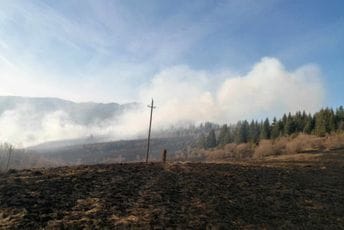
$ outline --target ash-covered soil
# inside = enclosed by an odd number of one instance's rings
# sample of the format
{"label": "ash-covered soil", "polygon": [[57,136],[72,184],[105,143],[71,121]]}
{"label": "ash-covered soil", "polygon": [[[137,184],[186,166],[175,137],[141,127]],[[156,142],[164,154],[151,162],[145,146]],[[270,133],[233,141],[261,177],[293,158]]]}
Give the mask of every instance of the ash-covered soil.
{"label": "ash-covered soil", "polygon": [[297,165],[251,164],[232,164],[174,163],[163,165],[158,163],[146,164],[140,163],[84,166],[16,171],[12,171],[0,175],[0,229],[101,229],[130,228],[145,229],[149,228],[160,229],[166,228],[191,229],[224,229],[233,228],[256,229],[344,229],[344,165],[330,162]]}

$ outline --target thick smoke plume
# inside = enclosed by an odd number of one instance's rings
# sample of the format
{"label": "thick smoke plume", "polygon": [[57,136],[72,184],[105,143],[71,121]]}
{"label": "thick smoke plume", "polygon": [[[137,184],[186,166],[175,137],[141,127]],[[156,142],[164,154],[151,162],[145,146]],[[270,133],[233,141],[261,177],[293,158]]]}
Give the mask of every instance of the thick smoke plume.
{"label": "thick smoke plume", "polygon": [[112,139],[119,139],[136,138],[144,135],[147,131],[149,112],[146,106],[153,97],[158,108],[154,111],[153,126],[154,130],[166,129],[172,125],[176,126],[188,123],[197,123],[208,121],[223,123],[232,123],[242,119],[260,119],[266,117],[279,116],[286,112],[293,112],[299,110],[304,110],[308,112],[313,112],[323,106],[325,91],[321,79],[321,74],[318,68],[313,65],[304,66],[292,71],[287,70],[276,58],[264,58],[252,67],[251,71],[245,74],[234,74],[228,71],[214,72],[194,70],[186,66],[175,66],[164,70],[154,76],[149,84],[142,86],[138,94],[139,101],[143,107],[87,125],[83,125],[71,120],[68,113],[60,110],[43,114],[27,106],[18,105],[15,109],[4,111],[0,117],[0,140],[10,142],[18,145],[27,146],[51,140],[66,139],[97,135],[108,136]]}
{"label": "thick smoke plume", "polygon": [[[157,108],[154,112],[154,126],[160,128],[187,122],[198,123],[208,121],[223,123],[233,123],[243,119],[262,119],[266,117],[280,116],[284,113],[302,110],[309,112],[314,112],[323,106],[325,91],[321,81],[321,74],[318,68],[313,65],[302,66],[294,71],[288,71],[276,58],[263,58],[260,62],[254,65],[251,71],[243,75],[235,75],[227,71],[217,73],[193,70],[186,66],[178,66],[167,69],[154,76],[150,84],[143,88],[140,95],[144,102],[149,102],[151,97],[156,99]],[[122,124],[131,124],[131,127],[139,127],[146,128],[146,122],[148,114],[148,109],[122,117]]]}

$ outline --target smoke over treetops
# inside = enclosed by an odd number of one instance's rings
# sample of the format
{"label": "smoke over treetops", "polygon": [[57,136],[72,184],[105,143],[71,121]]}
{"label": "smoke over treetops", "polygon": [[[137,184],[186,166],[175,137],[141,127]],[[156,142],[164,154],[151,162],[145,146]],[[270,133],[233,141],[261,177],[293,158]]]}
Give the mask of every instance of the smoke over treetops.
{"label": "smoke over treetops", "polygon": [[289,72],[276,58],[263,58],[260,62],[256,63],[247,74],[233,74],[229,71],[215,72],[191,69],[187,66],[175,66],[164,70],[153,76],[149,84],[142,86],[138,94],[138,103],[125,104],[75,103],[58,99],[44,98],[0,97],[0,141],[7,141],[17,145],[27,146],[51,140],[66,139],[84,137],[91,135],[104,135],[115,139],[134,138],[146,134],[149,112],[146,106],[153,97],[157,106],[153,115],[153,128],[158,129],[180,124],[187,122],[198,123],[205,121],[210,121],[222,123],[231,123],[241,119],[247,119],[278,116],[285,112],[293,112],[297,110],[305,110],[312,113],[323,106],[325,91],[321,81],[321,73],[315,65],[306,65]]}

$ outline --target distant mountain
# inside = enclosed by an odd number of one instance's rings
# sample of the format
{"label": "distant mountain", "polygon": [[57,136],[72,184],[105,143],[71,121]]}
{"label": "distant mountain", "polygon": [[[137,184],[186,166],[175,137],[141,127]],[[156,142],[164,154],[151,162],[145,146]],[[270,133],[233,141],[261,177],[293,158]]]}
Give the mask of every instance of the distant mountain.
{"label": "distant mountain", "polygon": [[[127,121],[127,115],[136,114],[141,108],[142,104],[136,103],[119,104],[117,103],[97,103],[91,102],[77,103],[56,98],[39,98],[8,96],[0,96],[0,143],[7,142],[12,144],[19,148],[27,148],[31,150],[47,152],[56,151],[62,148],[78,145],[85,145],[94,143],[146,138],[146,123],[143,128],[140,120],[132,122],[137,122],[138,126],[132,125]],[[203,132],[202,128],[191,127],[185,127],[154,130],[151,137],[154,139],[165,138],[185,138],[187,139],[197,137]],[[124,142],[130,145],[132,142]]]}
{"label": "distant mountain", "polygon": [[83,137],[72,139],[66,139],[51,141],[49,141],[35,145],[27,147],[26,149],[30,151],[41,152],[50,152],[59,150],[64,148],[67,147],[79,145],[91,144],[96,143],[107,141],[109,138],[105,136],[94,136],[92,135],[88,137]]}
{"label": "distant mountain", "polygon": [[68,117],[73,123],[83,125],[87,125],[115,117],[121,114],[126,111],[135,109],[139,107],[139,103],[129,103],[125,104],[111,103],[99,103],[89,102],[77,103],[70,101],[64,100],[57,98],[38,98],[28,97],[6,96],[0,96],[0,116],[5,112],[11,110],[20,110],[24,108],[27,111],[34,113],[38,116],[58,111],[62,111],[68,115]]}

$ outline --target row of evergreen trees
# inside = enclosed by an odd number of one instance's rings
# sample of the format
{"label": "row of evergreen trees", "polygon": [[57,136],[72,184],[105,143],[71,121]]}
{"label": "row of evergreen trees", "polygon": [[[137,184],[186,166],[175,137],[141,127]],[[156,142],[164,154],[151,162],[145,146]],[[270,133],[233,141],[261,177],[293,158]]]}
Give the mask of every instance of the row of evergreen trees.
{"label": "row of evergreen trees", "polygon": [[202,133],[199,138],[198,147],[205,148],[211,148],[224,145],[228,143],[257,143],[263,139],[275,139],[282,136],[288,136],[297,133],[302,133],[313,134],[319,136],[324,136],[330,133],[340,131],[344,131],[344,110],[343,106],[341,106],[335,110],[328,108],[322,109],[318,112],[312,115],[305,112],[297,112],[294,114],[284,114],[283,117],[278,120],[274,118],[271,123],[267,117],[264,121],[253,121],[249,122],[246,120],[240,121],[235,125],[228,125],[226,124],[217,129],[212,129],[207,133]]}

